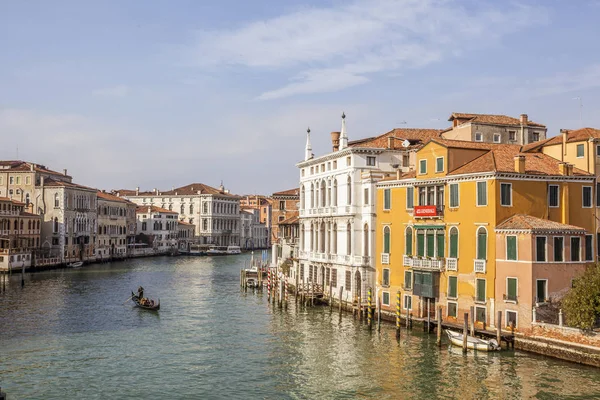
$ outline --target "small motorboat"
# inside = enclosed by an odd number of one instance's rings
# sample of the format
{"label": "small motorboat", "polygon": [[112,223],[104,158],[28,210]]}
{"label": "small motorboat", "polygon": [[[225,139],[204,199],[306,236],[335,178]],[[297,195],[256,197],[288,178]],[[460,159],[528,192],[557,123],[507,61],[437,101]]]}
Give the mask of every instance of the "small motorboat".
{"label": "small motorboat", "polygon": [[160,308],[160,301],[159,299],[156,303],[154,300],[143,297],[140,298],[140,297],[133,292],[132,293],[131,300],[134,302],[136,306],[140,308],[154,311],[158,311]]}
{"label": "small motorboat", "polygon": [[[483,351],[497,351],[501,349],[498,343],[495,339],[486,340],[478,338],[471,336],[467,336],[467,348],[472,350]],[[445,330],[451,343],[456,346],[461,347],[463,346],[463,333],[458,332],[450,330]]]}
{"label": "small motorboat", "polygon": [[258,281],[254,278],[249,278],[246,280],[246,284],[248,288],[257,288],[258,286]]}
{"label": "small motorboat", "polygon": [[78,268],[82,266],[83,264],[83,262],[82,261],[79,261],[77,262],[68,263],[66,266],[69,268]]}

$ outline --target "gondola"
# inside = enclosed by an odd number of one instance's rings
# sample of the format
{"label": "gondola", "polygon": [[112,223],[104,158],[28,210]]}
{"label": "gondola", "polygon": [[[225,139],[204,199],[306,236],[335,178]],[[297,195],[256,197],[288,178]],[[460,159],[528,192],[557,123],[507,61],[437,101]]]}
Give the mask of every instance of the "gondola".
{"label": "gondola", "polygon": [[158,311],[160,308],[160,299],[156,302],[153,301],[155,300],[148,299],[151,303],[151,305],[148,305],[142,304],[140,297],[138,296],[133,292],[132,291],[132,295],[131,299],[135,304],[137,307],[153,311]]}

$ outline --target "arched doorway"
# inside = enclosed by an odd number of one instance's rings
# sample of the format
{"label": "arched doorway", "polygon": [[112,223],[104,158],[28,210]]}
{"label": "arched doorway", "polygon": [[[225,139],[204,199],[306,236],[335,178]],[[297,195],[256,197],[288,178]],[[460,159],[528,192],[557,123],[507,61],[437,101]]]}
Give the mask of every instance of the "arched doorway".
{"label": "arched doorway", "polygon": [[362,280],[361,276],[360,271],[356,271],[355,276],[355,294],[356,298],[362,298],[361,287],[362,289]]}

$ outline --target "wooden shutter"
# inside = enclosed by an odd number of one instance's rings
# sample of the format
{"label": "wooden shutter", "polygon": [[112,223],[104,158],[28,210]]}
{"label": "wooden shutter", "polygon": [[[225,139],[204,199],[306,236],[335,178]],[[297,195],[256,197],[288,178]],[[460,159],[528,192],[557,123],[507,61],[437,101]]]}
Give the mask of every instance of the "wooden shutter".
{"label": "wooden shutter", "polygon": [[385,253],[389,254],[390,252],[390,229],[389,227],[385,227],[384,230],[384,248],[383,253]]}
{"label": "wooden shutter", "polygon": [[483,279],[477,279],[477,300],[480,301],[485,301],[486,295],[485,291],[486,289],[486,281]]}
{"label": "wooden shutter", "polygon": [[448,297],[452,298],[456,298],[457,296],[457,277],[453,276],[450,276],[449,279],[449,284]]}
{"label": "wooden shutter", "polygon": [[421,231],[422,232],[417,232],[417,255],[421,257],[425,255],[425,236],[423,232]]}
{"label": "wooden shutter", "polygon": [[487,259],[487,235],[484,229],[480,229],[478,232],[477,239],[477,259],[483,260],[482,259]]}
{"label": "wooden shutter", "polygon": [[452,258],[457,258],[458,250],[458,233],[456,229],[452,229],[451,231],[450,238],[450,252],[449,257]]}
{"label": "wooden shutter", "polygon": [[515,278],[507,278],[507,300],[511,300],[516,301],[517,299],[517,279]]}
{"label": "wooden shutter", "polygon": [[517,237],[515,236],[507,236],[507,242],[506,240],[507,246],[507,260],[517,260]]}
{"label": "wooden shutter", "polygon": [[444,251],[445,237],[443,231],[438,231],[437,238],[437,257],[443,258],[444,256]]}
{"label": "wooden shutter", "polygon": [[412,229],[407,229],[406,233],[405,254],[411,256],[412,254],[413,243],[412,240]]}
{"label": "wooden shutter", "polygon": [[426,234],[427,244],[427,256],[430,257],[434,257],[435,255],[435,237],[433,232],[429,232]]}

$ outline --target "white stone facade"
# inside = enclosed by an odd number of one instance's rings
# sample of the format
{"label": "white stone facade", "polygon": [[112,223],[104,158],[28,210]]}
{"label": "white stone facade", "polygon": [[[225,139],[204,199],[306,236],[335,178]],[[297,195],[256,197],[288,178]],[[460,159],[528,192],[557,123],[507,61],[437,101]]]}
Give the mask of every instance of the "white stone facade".
{"label": "white stone facade", "polygon": [[266,225],[260,221],[260,217],[261,213],[259,209],[242,209],[240,212],[241,223],[240,238],[240,248],[248,250],[269,248],[269,230]]}
{"label": "white stone facade", "polygon": [[178,216],[176,212],[171,211],[154,206],[139,206],[136,211],[137,217],[137,225],[138,239],[143,236],[149,239],[149,245],[154,249],[156,253],[165,253],[177,249],[178,245]]}

